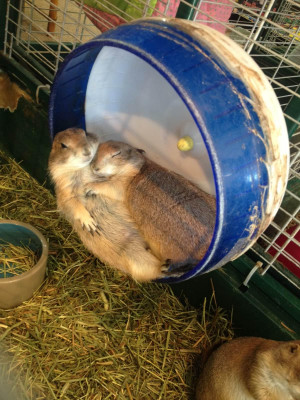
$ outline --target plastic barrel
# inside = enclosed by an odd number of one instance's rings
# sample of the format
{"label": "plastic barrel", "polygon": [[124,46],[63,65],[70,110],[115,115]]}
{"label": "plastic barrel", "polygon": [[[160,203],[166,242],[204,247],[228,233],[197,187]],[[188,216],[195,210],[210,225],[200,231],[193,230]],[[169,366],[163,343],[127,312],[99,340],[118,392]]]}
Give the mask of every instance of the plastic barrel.
{"label": "plastic barrel", "polygon": [[[217,208],[214,234],[209,248],[205,256],[197,266],[180,277],[164,279],[169,282],[184,280],[220,267],[242,254],[251,246],[270,223],[279,207],[286,187],[289,162],[288,137],[282,111],[272,88],[264,75],[254,61],[235,43],[223,34],[198,23],[176,19],[143,19],[113,29],[78,47],[65,59],[55,78],[51,93],[49,117],[51,135],[70,127],[77,126],[98,134],[102,140],[121,140],[144,149],[150,158],[164,166],[177,172],[199,185],[203,190],[216,195]],[[178,140],[187,135],[193,139],[194,146],[189,152],[181,152],[177,147]]]}

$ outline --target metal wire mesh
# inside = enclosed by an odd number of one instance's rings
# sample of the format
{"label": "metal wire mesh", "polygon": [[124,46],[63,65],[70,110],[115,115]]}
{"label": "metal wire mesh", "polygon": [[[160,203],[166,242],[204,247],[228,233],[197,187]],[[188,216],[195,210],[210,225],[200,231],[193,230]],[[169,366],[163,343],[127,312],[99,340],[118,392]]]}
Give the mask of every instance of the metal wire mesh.
{"label": "metal wire mesh", "polygon": [[208,25],[228,35],[249,53],[260,66],[271,82],[283,109],[290,135],[291,165],[288,188],[282,205],[275,219],[251,250],[250,255],[258,258],[264,262],[264,272],[271,268],[276,270],[299,288],[299,281],[294,276],[300,277],[300,229],[299,225],[300,213],[300,111],[300,2],[291,0],[223,0],[201,0],[192,4],[186,0],[101,0],[9,0],[6,22],[5,46],[4,53],[24,64],[39,77],[42,82],[51,83],[60,63],[67,54],[80,44],[113,27],[140,17],[152,16],[185,17]]}
{"label": "metal wire mesh", "polygon": [[285,271],[286,267],[290,271],[298,278],[300,275],[300,217],[300,149],[300,131],[293,136],[290,142],[291,163],[288,184],[284,199],[278,212],[274,220],[261,236],[255,245],[252,247],[251,252],[255,253],[264,264],[263,274],[267,272],[270,268],[274,268],[279,274],[283,275],[294,285],[299,288],[299,281]]}

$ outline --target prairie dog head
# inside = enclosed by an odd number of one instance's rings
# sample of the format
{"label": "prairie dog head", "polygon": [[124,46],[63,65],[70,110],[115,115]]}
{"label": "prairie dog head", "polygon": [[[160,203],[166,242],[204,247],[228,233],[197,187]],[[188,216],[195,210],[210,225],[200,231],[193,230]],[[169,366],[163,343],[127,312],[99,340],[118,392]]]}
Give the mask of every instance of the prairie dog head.
{"label": "prairie dog head", "polygon": [[87,134],[83,129],[75,128],[70,128],[60,132],[55,136],[49,158],[49,164],[50,172],[53,173],[58,170],[63,169],[64,171],[78,169],[82,168],[88,165],[94,156],[97,148],[98,142],[97,138],[91,134]]}
{"label": "prairie dog head", "polygon": [[[270,346],[271,348],[262,351],[261,358],[259,362],[262,367],[264,366],[267,368],[262,368],[266,375],[266,381],[272,381],[272,384],[278,385],[288,393],[294,397],[290,398],[300,400],[300,340],[291,340],[293,341],[281,342],[275,342]],[[272,371],[272,378],[268,371]]]}
{"label": "prairie dog head", "polygon": [[143,155],[144,151],[140,149],[137,149],[123,142],[115,141],[111,140],[100,144],[91,165],[93,173],[100,177],[108,178],[116,175],[121,176],[131,176],[137,174],[145,161],[145,157]]}

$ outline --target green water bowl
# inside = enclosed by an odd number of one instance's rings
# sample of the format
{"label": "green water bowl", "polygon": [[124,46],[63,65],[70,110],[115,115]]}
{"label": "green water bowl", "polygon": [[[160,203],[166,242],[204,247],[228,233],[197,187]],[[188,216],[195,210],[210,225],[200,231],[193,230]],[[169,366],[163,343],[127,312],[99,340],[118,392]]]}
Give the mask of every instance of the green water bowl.
{"label": "green water bowl", "polygon": [[[23,223],[18,221],[1,219],[0,222],[0,255],[1,253],[1,246],[9,244],[26,247],[33,251],[37,256],[37,260],[27,272],[19,273],[18,269],[21,266],[16,266],[14,274],[8,273],[4,274],[2,267],[0,270],[0,308],[5,309],[16,307],[30,298],[43,282],[45,275],[48,256],[48,244],[45,238],[39,231],[29,224]],[[2,255],[2,262],[0,259],[0,264],[3,264],[4,257]]]}

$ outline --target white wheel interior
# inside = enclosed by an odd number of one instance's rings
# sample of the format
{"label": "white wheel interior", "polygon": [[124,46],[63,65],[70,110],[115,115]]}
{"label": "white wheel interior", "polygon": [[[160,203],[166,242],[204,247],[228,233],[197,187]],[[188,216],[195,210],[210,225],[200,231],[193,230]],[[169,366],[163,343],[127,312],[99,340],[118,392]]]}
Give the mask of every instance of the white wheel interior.
{"label": "white wheel interior", "polygon": [[[87,131],[98,134],[102,141],[109,140],[120,140],[145,150],[148,156],[159,164],[180,174],[197,184],[200,188],[209,193],[215,194],[215,187],[212,169],[209,157],[201,135],[189,111],[173,87],[153,67],[137,56],[125,50],[105,45],[100,52],[94,63],[89,79],[86,94],[85,110],[86,126]],[[177,145],[178,139],[188,135],[193,139],[194,147],[190,150],[185,152],[178,150]]]}

